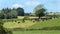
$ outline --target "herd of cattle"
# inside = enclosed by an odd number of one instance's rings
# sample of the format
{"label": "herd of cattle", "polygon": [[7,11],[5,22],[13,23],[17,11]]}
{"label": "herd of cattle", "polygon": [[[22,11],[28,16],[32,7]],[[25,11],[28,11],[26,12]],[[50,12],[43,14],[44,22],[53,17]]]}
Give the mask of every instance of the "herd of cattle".
{"label": "herd of cattle", "polygon": [[[41,18],[43,17],[39,18],[25,18],[21,19],[24,24],[25,20],[29,20],[34,22],[32,23],[36,22],[39,22],[41,19],[43,21],[53,19],[49,17],[45,18],[47,17]],[[18,23],[20,23],[19,21]],[[16,22],[16,21],[15,20],[15,22]]]}
{"label": "herd of cattle", "polygon": [[26,20],[29,20],[35,22],[39,22],[41,19],[43,21],[52,19],[52,17],[43,17],[39,18],[29,18],[17,19],[12,19],[2,20],[6,22],[12,22],[10,21],[15,22],[20,21],[17,23],[20,23],[22,21],[23,24]]}
{"label": "herd of cattle", "polygon": [[31,20],[38,21],[43,20],[41,21],[52,19],[51,17],[43,17],[39,18],[26,18],[28,19],[23,18],[23,22],[25,20]]}

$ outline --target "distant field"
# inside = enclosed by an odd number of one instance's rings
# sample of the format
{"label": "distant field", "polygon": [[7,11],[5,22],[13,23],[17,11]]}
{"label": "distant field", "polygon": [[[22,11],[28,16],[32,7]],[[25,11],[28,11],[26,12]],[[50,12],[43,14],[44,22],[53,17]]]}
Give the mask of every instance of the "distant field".
{"label": "distant field", "polygon": [[[53,19],[45,21],[36,22],[36,24],[32,22],[34,21],[30,21],[28,20],[24,22],[26,23],[22,23],[21,21],[13,22],[8,22],[4,23],[4,25],[3,26],[7,28],[17,28],[15,27],[23,28],[30,27],[27,29],[33,29],[31,28],[36,29],[37,29],[45,27],[49,27],[60,26],[60,18],[55,18],[57,19]],[[18,22],[21,22],[21,23],[18,24]],[[34,25],[33,26],[33,24],[34,24]]]}
{"label": "distant field", "polygon": [[18,16],[18,19],[20,19],[24,18],[24,16]]}
{"label": "distant field", "polygon": [[41,30],[43,31],[13,31],[13,34],[60,34],[60,31],[56,30],[51,30],[49,31],[45,30],[47,31]]}
{"label": "distant field", "polygon": [[[33,29],[40,29],[46,27],[51,27],[60,26],[60,18],[54,18],[56,19],[46,20],[48,21],[44,20],[46,21],[42,21],[34,23],[33,22],[33,21],[28,20],[24,23],[21,22],[21,21],[13,22],[8,22],[4,23],[3,27],[4,26],[6,28],[20,28]],[[60,34],[60,30],[39,30],[27,31],[22,31],[18,30],[20,31],[13,31],[13,34]],[[23,16],[19,16],[18,20],[19,19],[24,17]],[[30,17],[33,18],[37,18],[35,17]],[[18,23],[20,24],[17,23],[20,22],[22,23]]]}
{"label": "distant field", "polygon": [[[17,19],[17,22],[5,22],[3,26],[6,28],[23,28],[31,26],[34,24],[36,24],[32,22],[34,21],[30,21],[28,20],[24,22],[26,23],[24,23],[20,20],[18,21]],[[18,16],[18,19],[23,19],[25,17],[23,16]],[[38,18],[36,17],[28,17],[31,18]],[[17,23],[20,22],[19,24]]]}
{"label": "distant field", "polygon": [[[18,19],[22,19],[26,16],[18,16]],[[28,18],[37,18],[39,17],[35,17],[31,16]]]}

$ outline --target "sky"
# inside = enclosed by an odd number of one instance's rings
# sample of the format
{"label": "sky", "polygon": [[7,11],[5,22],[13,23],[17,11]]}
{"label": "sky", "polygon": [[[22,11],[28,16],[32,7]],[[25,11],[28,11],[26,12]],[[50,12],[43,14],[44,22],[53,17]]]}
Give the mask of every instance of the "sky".
{"label": "sky", "polygon": [[45,8],[46,8],[48,12],[60,12],[60,0],[0,0],[0,10],[3,8],[8,8],[6,7],[11,8],[16,8],[20,7],[24,9],[25,11],[25,13],[31,13],[29,12],[33,13],[34,12],[34,8],[40,4],[43,4]]}

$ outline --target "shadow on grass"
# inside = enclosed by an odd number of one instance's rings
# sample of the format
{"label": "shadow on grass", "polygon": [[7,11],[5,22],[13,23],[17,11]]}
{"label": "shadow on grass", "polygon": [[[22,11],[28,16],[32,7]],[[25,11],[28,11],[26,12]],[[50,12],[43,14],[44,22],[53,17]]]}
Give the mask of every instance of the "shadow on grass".
{"label": "shadow on grass", "polygon": [[29,31],[40,30],[60,30],[60,26],[56,26],[52,27],[45,27],[40,29],[40,28],[37,29],[33,28],[29,29],[19,28],[14,28],[10,30],[17,31],[26,31],[24,30]]}
{"label": "shadow on grass", "polygon": [[40,30],[60,30],[60,26],[56,26],[52,27],[45,27]]}

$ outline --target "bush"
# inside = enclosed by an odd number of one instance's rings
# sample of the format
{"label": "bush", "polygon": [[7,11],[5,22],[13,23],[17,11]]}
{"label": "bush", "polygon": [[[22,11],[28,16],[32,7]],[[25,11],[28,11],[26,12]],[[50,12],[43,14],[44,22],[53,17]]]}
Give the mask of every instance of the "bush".
{"label": "bush", "polygon": [[4,24],[2,20],[0,20],[0,34],[12,34],[12,32],[11,31],[7,32],[9,31],[3,27],[3,23]]}

